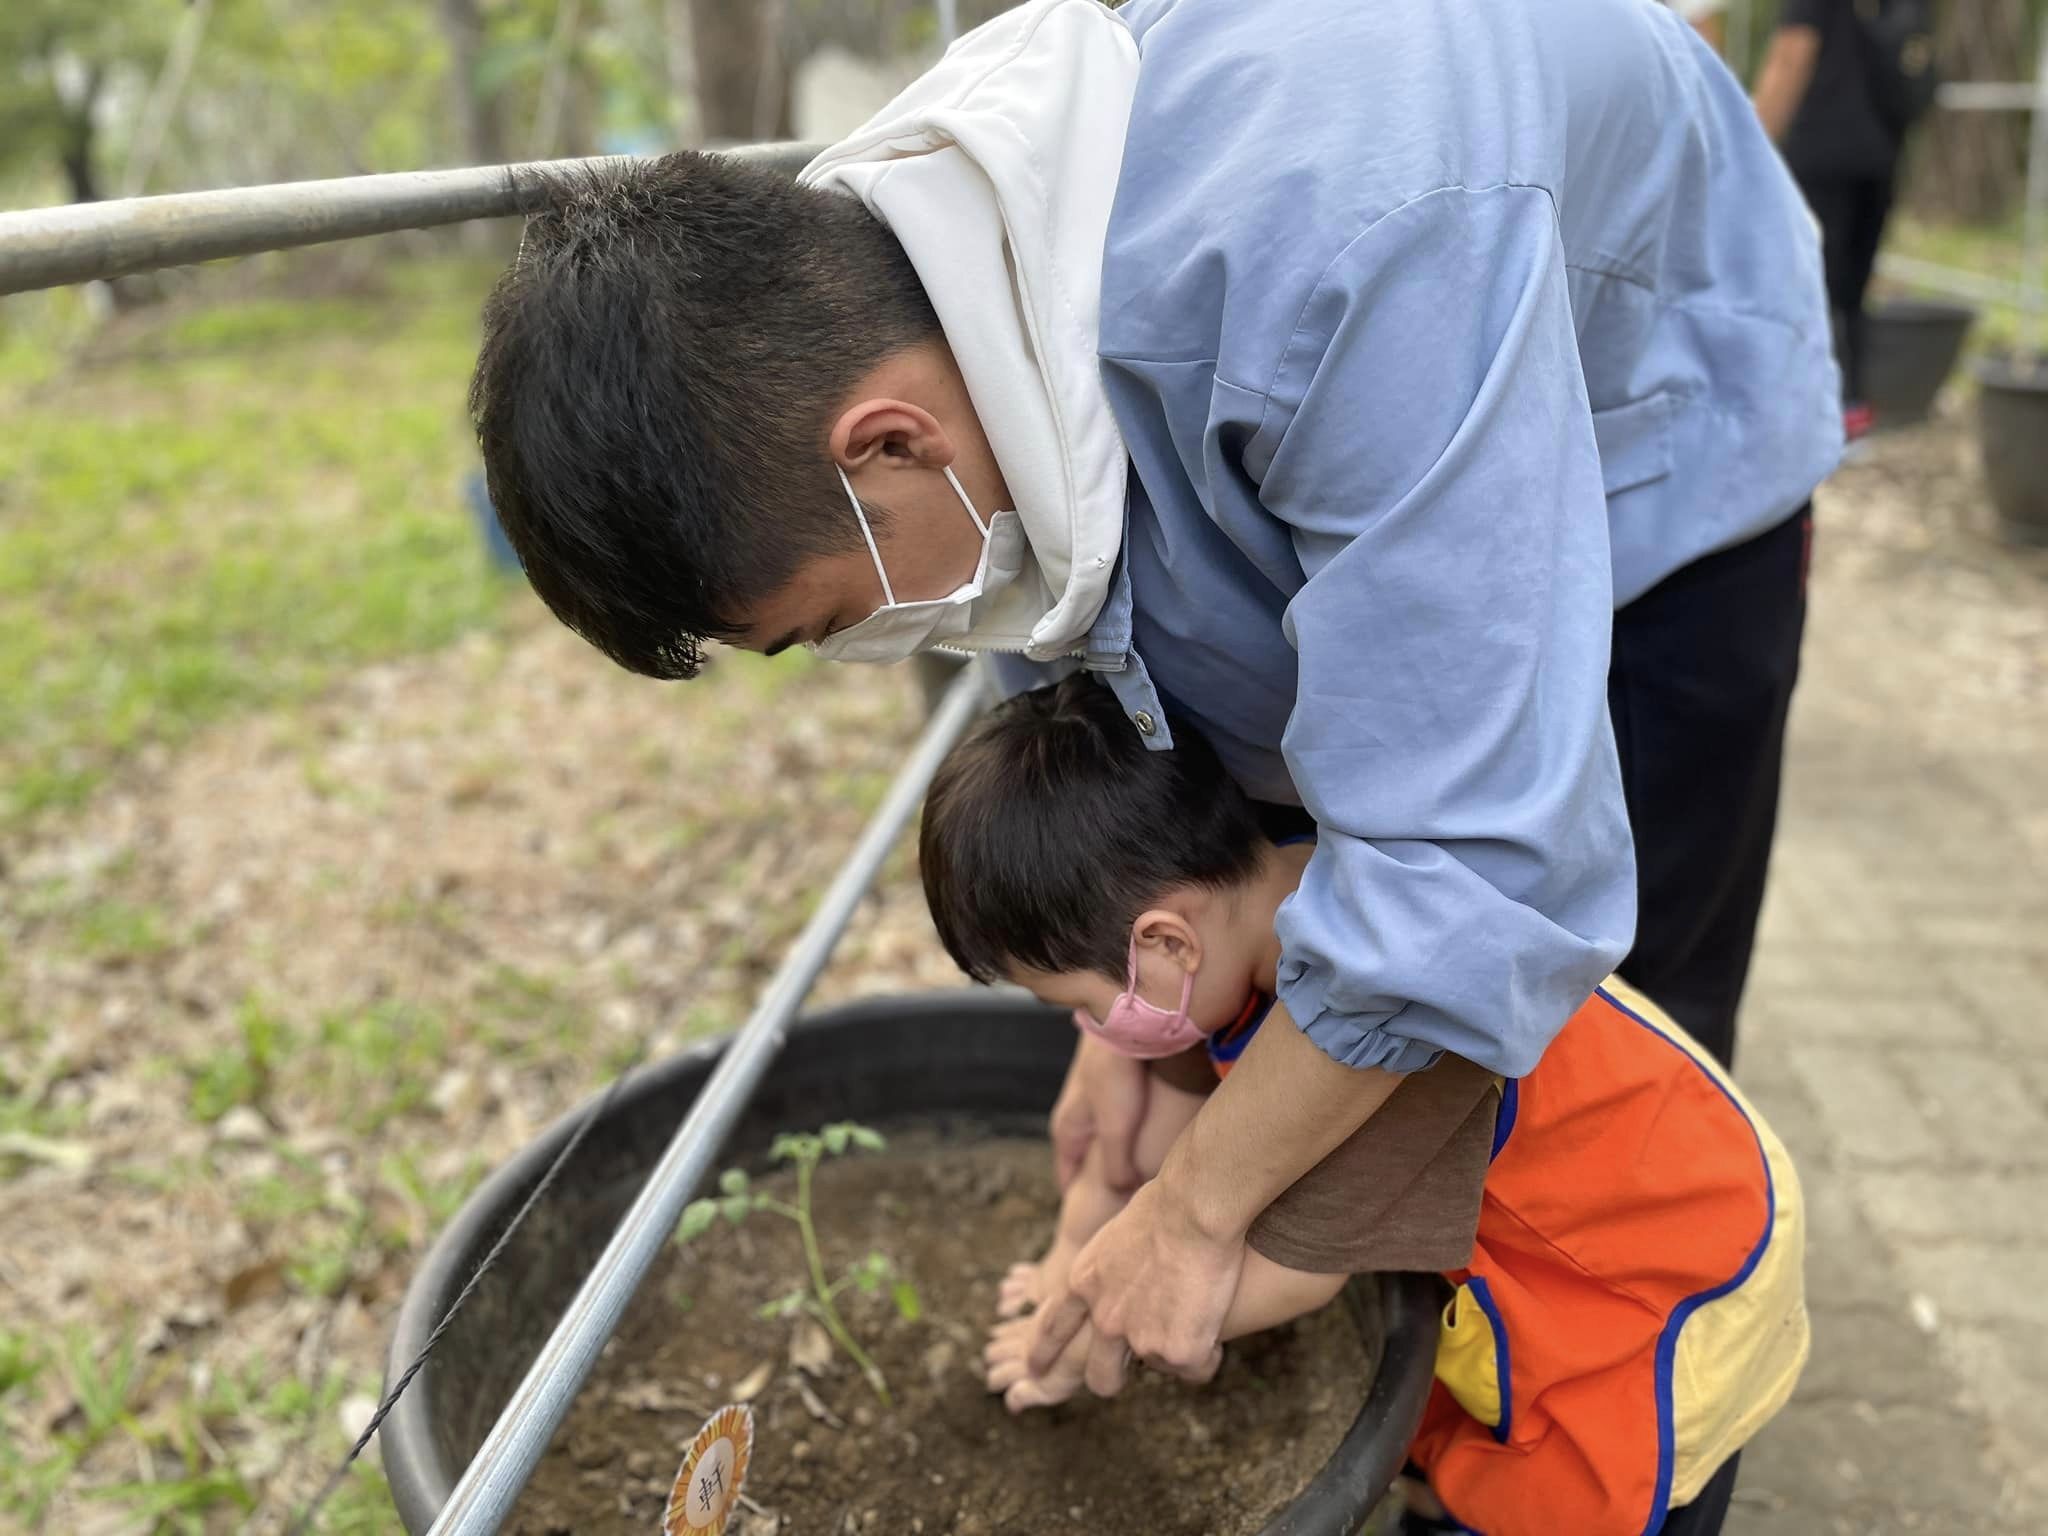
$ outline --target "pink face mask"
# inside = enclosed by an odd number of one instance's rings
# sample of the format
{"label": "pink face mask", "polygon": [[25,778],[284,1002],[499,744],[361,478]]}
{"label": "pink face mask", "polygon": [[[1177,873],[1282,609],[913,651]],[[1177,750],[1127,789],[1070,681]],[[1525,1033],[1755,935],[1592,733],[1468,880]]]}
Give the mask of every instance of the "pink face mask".
{"label": "pink face mask", "polygon": [[1106,1018],[1100,1024],[1085,1010],[1075,1010],[1075,1025],[1121,1055],[1142,1060],[1159,1059],[1184,1052],[1206,1039],[1206,1034],[1188,1016],[1194,973],[1185,971],[1178,1009],[1170,1011],[1145,1001],[1138,993],[1136,940],[1133,934],[1129,952],[1126,989],[1113,1001]]}

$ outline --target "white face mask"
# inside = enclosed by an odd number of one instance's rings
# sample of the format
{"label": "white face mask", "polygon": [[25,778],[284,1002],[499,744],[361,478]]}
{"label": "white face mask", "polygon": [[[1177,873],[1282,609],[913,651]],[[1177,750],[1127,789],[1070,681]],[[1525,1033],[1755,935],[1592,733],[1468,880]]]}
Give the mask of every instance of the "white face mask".
{"label": "white face mask", "polygon": [[898,662],[923,649],[960,638],[974,626],[973,604],[1009,585],[1021,572],[1029,549],[1016,511],[999,512],[987,523],[978,515],[950,466],[943,473],[982,537],[981,554],[972,578],[944,597],[908,602],[897,601],[863,509],[843,469],[838,471],[880,581],[885,601],[867,618],[814,643],[814,653],[831,660],[878,663]]}

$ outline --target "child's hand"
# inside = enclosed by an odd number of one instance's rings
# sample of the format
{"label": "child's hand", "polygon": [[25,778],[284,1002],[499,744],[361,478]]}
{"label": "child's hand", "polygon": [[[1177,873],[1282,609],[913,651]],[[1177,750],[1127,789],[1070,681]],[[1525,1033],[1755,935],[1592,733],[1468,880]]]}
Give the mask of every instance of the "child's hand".
{"label": "child's hand", "polygon": [[1044,1256],[1038,1262],[1019,1262],[1010,1268],[999,1286],[997,1313],[1001,1319],[1017,1318],[1042,1304],[1050,1296],[1064,1289],[1073,1263],[1086,1238],[1077,1240],[1070,1235],[1063,1222],[1062,1230]]}
{"label": "child's hand", "polygon": [[1011,1267],[1000,1284],[997,1311],[999,1319],[1009,1320],[1015,1319],[1036,1308],[1047,1294],[1043,1277],[1044,1263],[1019,1262]]}
{"label": "child's hand", "polygon": [[1034,1320],[1027,1316],[996,1325],[984,1353],[988,1390],[1002,1395],[1006,1409],[1014,1414],[1033,1408],[1053,1407],[1070,1399],[1081,1388],[1093,1331],[1084,1326],[1048,1372],[1034,1377],[1029,1370],[1029,1356],[1035,1333]]}

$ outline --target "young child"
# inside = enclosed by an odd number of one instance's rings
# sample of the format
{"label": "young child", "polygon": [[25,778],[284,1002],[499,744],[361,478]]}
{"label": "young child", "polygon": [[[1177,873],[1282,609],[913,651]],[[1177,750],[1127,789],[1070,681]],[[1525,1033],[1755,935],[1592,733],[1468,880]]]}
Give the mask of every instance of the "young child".
{"label": "young child", "polygon": [[[1529,1076],[1505,1082],[1452,1054],[1404,1081],[1360,1130],[1255,1222],[1225,1339],[1277,1325],[1327,1304],[1352,1272],[1434,1268],[1449,1282],[1433,1390],[1409,1454],[1439,1518],[1495,1536],[1718,1531],[1733,1484],[1737,1452],[1788,1398],[1807,1354],[1801,1194],[1784,1147],[1725,1075],[1652,1003],[1612,980],[1578,1009]],[[1022,985],[1114,1048],[1155,1063],[1137,1155],[1147,1177],[1258,1028],[1276,990],[1280,954],[1273,921],[1313,852],[1312,840],[1274,844],[1207,744],[1179,723],[1174,751],[1148,751],[1106,687],[1082,675],[1002,704],[947,758],[929,793],[919,848],[926,893],[942,942],[970,976]],[[1066,1191],[1055,1243],[1042,1265],[1012,1270],[987,1355],[990,1385],[1015,1409],[1059,1402],[1079,1388],[1086,1333],[1046,1377],[1028,1374],[1032,1306],[1122,1202],[1090,1162]]]}

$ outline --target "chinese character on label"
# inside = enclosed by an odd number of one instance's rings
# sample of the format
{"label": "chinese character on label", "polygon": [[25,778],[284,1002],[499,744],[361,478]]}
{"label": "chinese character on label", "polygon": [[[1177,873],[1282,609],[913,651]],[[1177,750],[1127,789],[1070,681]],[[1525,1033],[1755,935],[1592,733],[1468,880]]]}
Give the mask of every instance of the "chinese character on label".
{"label": "chinese character on label", "polygon": [[752,1410],[743,1405],[728,1405],[714,1414],[693,1439],[677,1475],[666,1510],[663,1527],[666,1536],[721,1536],[742,1488],[751,1458],[753,1438]]}

